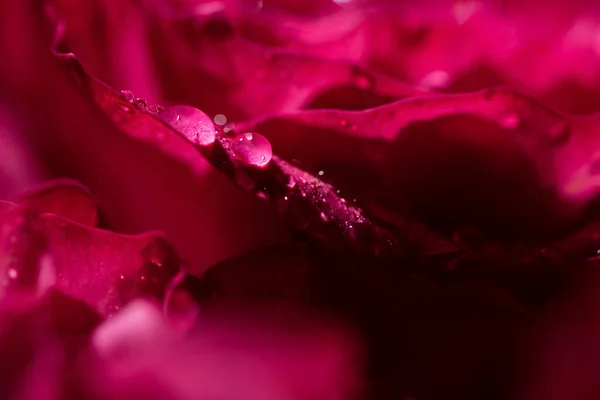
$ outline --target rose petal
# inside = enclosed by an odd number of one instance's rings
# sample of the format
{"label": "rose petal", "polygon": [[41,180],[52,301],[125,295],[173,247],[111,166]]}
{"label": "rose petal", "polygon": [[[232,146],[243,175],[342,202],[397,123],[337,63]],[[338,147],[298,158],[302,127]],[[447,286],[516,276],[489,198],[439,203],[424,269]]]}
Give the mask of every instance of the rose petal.
{"label": "rose petal", "polygon": [[98,213],[95,203],[88,190],[76,181],[68,180],[57,180],[46,183],[19,195],[16,201],[21,206],[35,211],[39,213],[46,213],[55,214],[86,226],[94,227],[97,225]]}
{"label": "rose petal", "polygon": [[[303,399],[319,397],[330,398],[354,398],[361,390],[360,371],[356,364],[360,356],[359,349],[352,331],[343,325],[306,311],[288,307],[244,308],[222,306],[209,309],[194,333],[185,340],[173,341],[172,337],[157,337],[149,342],[126,340],[120,352],[99,352],[100,363],[88,379],[94,392],[102,398],[169,398],[178,399],[212,397],[223,397],[251,399],[274,399],[284,397]],[[130,321],[124,316],[116,320],[109,320],[100,329],[96,337],[120,334],[121,330],[130,331]],[[129,305],[123,312],[131,315],[136,311],[143,322],[160,323],[156,308],[153,314],[149,308],[138,303]]]}
{"label": "rose petal", "polygon": [[[323,179],[360,200],[359,194],[370,193],[378,206],[390,204],[397,213],[404,201],[429,217],[438,212],[438,217],[455,218],[464,223],[471,218],[471,223],[489,223],[489,209],[500,217],[498,223],[509,223],[518,229],[487,226],[487,230],[504,231],[516,236],[523,233],[559,231],[577,221],[583,209],[598,193],[593,167],[597,156],[594,149],[596,119],[572,117],[552,111],[530,98],[506,89],[490,89],[472,94],[456,95],[440,95],[403,100],[362,112],[324,110],[308,111],[235,125],[235,130],[259,132],[269,139],[280,156],[300,161],[309,172],[323,174]],[[459,216],[461,206],[466,213],[483,212],[486,216]],[[479,167],[476,171],[468,166],[476,163]]]}
{"label": "rose petal", "polygon": [[2,270],[4,291],[10,294],[12,290],[28,290],[42,294],[53,287],[65,294],[85,302],[103,316],[111,315],[132,299],[139,296],[149,296],[161,300],[170,281],[179,272],[179,261],[174,252],[159,234],[153,233],[136,236],[126,236],[84,226],[52,214],[41,214],[15,206],[3,206],[1,217]]}
{"label": "rose petal", "polygon": [[[375,73],[353,64],[336,60],[329,61],[301,54],[271,51],[249,43],[236,32],[227,16],[217,13],[207,16],[194,15],[173,17],[150,9],[136,9],[130,5],[99,7],[105,15],[107,32],[113,32],[112,25],[122,28],[133,23],[124,16],[130,14],[137,22],[144,15],[143,23],[152,33],[152,46],[150,51],[146,39],[129,31],[123,32],[121,36],[128,37],[127,45],[141,48],[125,52],[110,47],[122,47],[122,39],[102,44],[94,40],[88,45],[79,42],[89,34],[81,35],[77,32],[88,28],[70,20],[83,15],[62,2],[58,2],[60,15],[64,16],[67,29],[64,40],[90,69],[91,73],[113,86],[130,89],[148,101],[156,102],[154,82],[159,82],[161,100],[173,104],[188,104],[201,109],[211,116],[223,114],[231,121],[300,109],[317,102],[330,91],[351,89],[354,101],[345,105],[341,101],[329,102],[329,106],[368,107],[419,93],[407,85],[393,78]],[[89,48],[99,48],[105,54],[118,54],[119,62],[112,65],[97,61],[92,53],[88,56]],[[145,75],[159,74],[157,78],[145,86],[136,81],[139,70],[156,69]],[[131,79],[113,77],[134,69]],[[130,58],[134,52],[151,58],[142,60]],[[361,92],[366,92],[372,99],[366,103],[361,99]],[[294,90],[280,90],[284,86],[291,86]],[[142,27],[134,32],[145,32]],[[251,95],[253,102],[246,101]]]}

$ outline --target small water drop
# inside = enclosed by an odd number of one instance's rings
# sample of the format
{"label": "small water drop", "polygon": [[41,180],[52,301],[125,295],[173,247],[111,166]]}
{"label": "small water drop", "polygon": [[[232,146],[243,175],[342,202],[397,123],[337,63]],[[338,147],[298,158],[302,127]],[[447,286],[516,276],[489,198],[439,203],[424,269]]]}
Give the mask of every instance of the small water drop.
{"label": "small water drop", "polygon": [[349,123],[348,120],[344,119],[340,120],[340,125],[343,127],[347,127]]}
{"label": "small water drop", "polygon": [[127,90],[122,90],[120,93],[120,97],[129,102],[133,102],[134,100],[134,95],[131,91]]}
{"label": "small water drop", "polygon": [[233,150],[235,157],[246,164],[262,167],[268,164],[272,157],[272,149],[268,140],[263,136],[257,133],[245,133],[235,137],[232,141],[231,148]]}
{"label": "small water drop", "polygon": [[158,105],[153,105],[155,106],[149,106],[147,109],[147,111],[153,114],[159,114],[164,111],[164,108],[162,106]]}
{"label": "small water drop", "polygon": [[217,114],[214,118],[214,123],[217,125],[222,126],[226,124],[227,123],[227,119],[225,115],[221,114]]}
{"label": "small water drop", "polygon": [[119,277],[120,280],[124,280],[125,278],[126,277],[122,274],[120,274]]}
{"label": "small water drop", "polygon": [[521,120],[519,116],[515,113],[509,113],[503,116],[502,116],[499,122],[500,126],[506,129],[514,129],[518,128],[521,123]]}
{"label": "small water drop", "polygon": [[159,118],[167,124],[178,131],[183,134],[191,141],[195,144],[205,146],[214,143],[216,130],[212,122],[208,116],[201,111],[193,107],[187,106],[174,106],[166,108],[163,112],[159,114]]}
{"label": "small water drop", "polygon": [[144,99],[138,98],[136,99],[135,99],[133,103],[140,108],[145,109],[146,109],[147,105],[147,103]]}
{"label": "small water drop", "polygon": [[7,272],[9,278],[12,279],[16,279],[18,277],[18,273],[16,269],[12,268],[9,268]]}
{"label": "small water drop", "polygon": [[322,170],[318,171],[318,175],[321,176],[325,175],[324,174],[324,172],[325,171]]}

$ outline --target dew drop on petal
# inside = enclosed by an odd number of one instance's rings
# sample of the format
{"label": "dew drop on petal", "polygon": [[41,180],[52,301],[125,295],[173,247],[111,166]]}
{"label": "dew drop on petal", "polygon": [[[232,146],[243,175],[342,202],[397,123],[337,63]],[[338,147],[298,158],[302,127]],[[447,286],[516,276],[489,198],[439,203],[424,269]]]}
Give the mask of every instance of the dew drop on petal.
{"label": "dew drop on petal", "polygon": [[16,279],[18,275],[18,274],[17,270],[13,268],[9,268],[7,274],[8,272],[8,277],[11,279]]}
{"label": "dew drop on petal", "polygon": [[129,102],[133,102],[134,100],[134,95],[131,91],[127,90],[122,90],[120,93],[121,98]]}
{"label": "dew drop on petal", "polygon": [[231,146],[236,158],[245,163],[251,165],[262,167],[268,164],[272,157],[272,149],[268,140],[262,135],[255,133],[245,133],[235,137],[232,141]]}
{"label": "dew drop on petal", "polygon": [[163,107],[158,105],[154,105],[147,108],[147,111],[153,114],[158,114],[165,110],[164,109]]}
{"label": "dew drop on petal", "polygon": [[318,175],[321,176],[325,175],[324,174],[324,172],[325,171],[322,170],[318,171]]}
{"label": "dew drop on petal", "polygon": [[145,109],[147,107],[147,103],[144,99],[139,98],[135,99],[134,102],[132,102],[140,108]]}
{"label": "dew drop on petal", "polygon": [[173,128],[178,131],[195,144],[205,146],[214,143],[216,130],[212,122],[208,116],[201,111],[193,107],[180,105],[167,108],[158,115],[160,119]]}

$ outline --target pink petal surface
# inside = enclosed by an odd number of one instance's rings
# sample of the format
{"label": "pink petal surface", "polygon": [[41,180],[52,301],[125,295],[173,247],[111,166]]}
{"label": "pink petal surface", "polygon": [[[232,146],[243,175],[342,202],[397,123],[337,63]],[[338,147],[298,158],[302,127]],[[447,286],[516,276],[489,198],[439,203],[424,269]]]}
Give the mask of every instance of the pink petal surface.
{"label": "pink petal surface", "polygon": [[[206,313],[196,331],[184,340],[175,338],[160,315],[160,311],[149,304],[134,301],[120,315],[108,321],[98,329],[92,341],[100,362],[89,378],[91,386],[101,398],[165,398],[179,399],[213,397],[225,397],[235,399],[264,399],[355,398],[360,394],[361,382],[357,365],[361,355],[353,333],[343,325],[303,310],[286,307],[269,307],[253,308],[223,305]],[[130,326],[134,319],[138,326],[150,326],[155,329],[145,332],[144,337],[153,336],[148,342],[134,334]],[[107,352],[109,346],[113,346],[113,351]]]}
{"label": "pink petal surface", "polygon": [[132,299],[139,296],[149,296],[162,299],[168,284],[179,270],[179,261],[161,235],[152,233],[136,236],[126,236],[84,226],[52,214],[41,214],[5,202],[1,215],[2,231],[2,265],[4,293],[10,296],[12,289],[31,291],[40,295],[53,288],[84,302],[103,316],[111,315]]}
{"label": "pink petal surface", "polygon": [[17,197],[16,202],[23,207],[40,213],[55,214],[86,226],[95,227],[98,221],[98,211],[95,203],[88,190],[77,182],[68,180],[55,180],[57,181],[48,182],[35,188],[22,193]]}

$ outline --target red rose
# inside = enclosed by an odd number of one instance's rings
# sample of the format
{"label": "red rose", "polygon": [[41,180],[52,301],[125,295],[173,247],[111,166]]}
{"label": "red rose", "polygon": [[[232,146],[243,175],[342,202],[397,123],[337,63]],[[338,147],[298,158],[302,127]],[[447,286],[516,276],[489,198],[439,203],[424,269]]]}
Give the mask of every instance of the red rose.
{"label": "red rose", "polygon": [[[0,307],[0,390],[3,398],[231,398],[242,399],[462,398],[594,398],[596,392],[593,336],[595,315],[588,289],[571,284],[585,278],[600,245],[596,219],[597,176],[597,111],[600,29],[593,4],[552,2],[541,8],[509,1],[429,1],[422,4],[368,0],[254,1],[90,0],[0,1],[1,54],[0,75],[0,196]],[[571,292],[577,296],[563,304],[559,301]]]}

